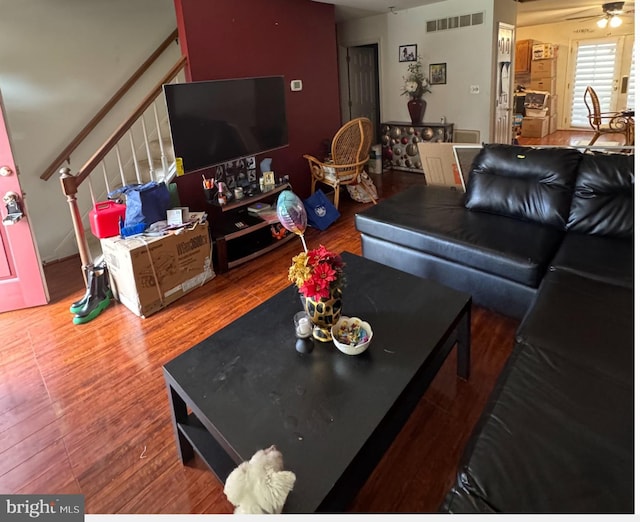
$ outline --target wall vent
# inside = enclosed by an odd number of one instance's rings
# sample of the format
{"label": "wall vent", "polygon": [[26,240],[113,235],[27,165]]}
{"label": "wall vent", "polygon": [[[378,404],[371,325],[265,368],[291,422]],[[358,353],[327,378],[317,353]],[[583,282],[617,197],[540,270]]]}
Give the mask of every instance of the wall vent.
{"label": "wall vent", "polygon": [[468,130],[458,129],[454,128],[453,133],[453,143],[471,143],[476,144],[480,143],[480,130]]}
{"label": "wall vent", "polygon": [[426,21],[426,33],[454,29],[476,25],[480,25],[484,23],[484,12],[479,12],[477,13],[463,15]]}

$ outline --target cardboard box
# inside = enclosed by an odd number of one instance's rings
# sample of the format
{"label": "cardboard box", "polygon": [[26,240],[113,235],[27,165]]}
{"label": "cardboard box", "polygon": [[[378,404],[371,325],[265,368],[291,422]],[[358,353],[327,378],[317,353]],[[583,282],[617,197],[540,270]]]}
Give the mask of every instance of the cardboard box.
{"label": "cardboard box", "polygon": [[138,316],[146,317],[162,309],[192,290],[212,279],[215,275],[212,267],[211,246],[208,223],[194,225],[192,230],[184,227],[179,234],[171,233],[161,237],[152,237],[138,236],[126,238],[114,237],[100,240],[109,272],[112,290],[116,298]]}
{"label": "cardboard box", "polygon": [[181,225],[185,223],[189,220],[189,207],[176,207],[167,210],[167,225]]}
{"label": "cardboard box", "polygon": [[542,137],[546,136],[549,132],[549,117],[547,116],[543,118],[539,118],[525,117],[523,119],[521,130],[521,137]]}
{"label": "cardboard box", "polygon": [[532,90],[541,91],[545,91],[552,95],[556,95],[556,78],[552,78],[543,78],[535,80],[532,79],[528,87]]}
{"label": "cardboard box", "polygon": [[533,80],[550,77],[556,77],[557,65],[557,59],[541,59],[543,60],[532,61],[530,74],[531,76],[531,80]]}
{"label": "cardboard box", "polygon": [[540,44],[534,44],[532,47],[532,60],[535,61],[537,60],[555,58],[557,55],[558,47],[556,44],[548,43],[542,43]]}
{"label": "cardboard box", "polygon": [[465,192],[465,183],[460,171],[453,147],[458,144],[451,143],[431,142],[419,142],[417,146],[427,185],[444,186],[450,187],[462,192]]}
{"label": "cardboard box", "polygon": [[527,107],[526,109],[525,107],[525,115],[529,117],[542,118],[546,116],[547,116],[547,114],[548,108],[546,107],[539,109],[531,108]]}

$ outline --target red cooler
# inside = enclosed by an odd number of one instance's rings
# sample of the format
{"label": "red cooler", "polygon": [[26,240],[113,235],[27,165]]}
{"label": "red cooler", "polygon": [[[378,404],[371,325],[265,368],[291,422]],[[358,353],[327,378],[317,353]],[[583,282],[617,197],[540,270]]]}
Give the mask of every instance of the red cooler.
{"label": "red cooler", "polygon": [[112,201],[97,202],[89,214],[90,225],[92,233],[99,238],[105,238],[115,236],[120,234],[119,224],[120,218],[125,219],[126,205]]}

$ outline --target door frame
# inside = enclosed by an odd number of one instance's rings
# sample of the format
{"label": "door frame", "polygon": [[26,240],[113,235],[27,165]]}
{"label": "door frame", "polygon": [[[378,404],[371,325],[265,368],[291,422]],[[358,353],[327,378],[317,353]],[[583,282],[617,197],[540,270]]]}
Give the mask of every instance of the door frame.
{"label": "door frame", "polygon": [[[621,80],[631,65],[631,54],[633,49],[634,39],[634,35],[609,35],[605,36],[584,38],[577,38],[569,40],[569,55],[567,65],[568,78],[565,89],[565,100],[562,117],[563,127],[567,129],[584,131],[585,130],[591,130],[590,126],[580,127],[572,126],[572,118],[573,94],[575,83],[575,72],[577,57],[577,50],[580,42],[597,42],[616,41],[617,51],[619,55],[614,72],[614,81],[618,83],[614,89],[613,98],[616,104],[620,104],[622,98],[626,101],[626,94],[620,95]],[[602,107],[603,111],[609,110]]]}
{"label": "door frame", "polygon": [[[346,123],[349,119],[349,73],[347,57],[348,57],[348,48],[374,45],[377,46],[377,79],[376,77],[378,96],[378,114],[382,122],[383,118],[382,111],[383,104],[384,90],[380,88],[381,83],[380,79],[384,76],[384,61],[381,50],[384,48],[381,38],[371,38],[373,39],[353,40],[346,41],[338,45],[339,75],[339,82],[341,117],[342,124]],[[380,129],[376,129],[377,134]]]}

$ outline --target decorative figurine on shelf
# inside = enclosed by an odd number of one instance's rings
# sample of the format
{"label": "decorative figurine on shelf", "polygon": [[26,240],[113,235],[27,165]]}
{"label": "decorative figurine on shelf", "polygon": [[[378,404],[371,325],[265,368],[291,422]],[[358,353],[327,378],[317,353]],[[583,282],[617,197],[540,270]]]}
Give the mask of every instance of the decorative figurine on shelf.
{"label": "decorative figurine on shelf", "polygon": [[271,168],[272,158],[264,158],[260,163],[260,169],[262,174],[263,174],[272,170]]}

